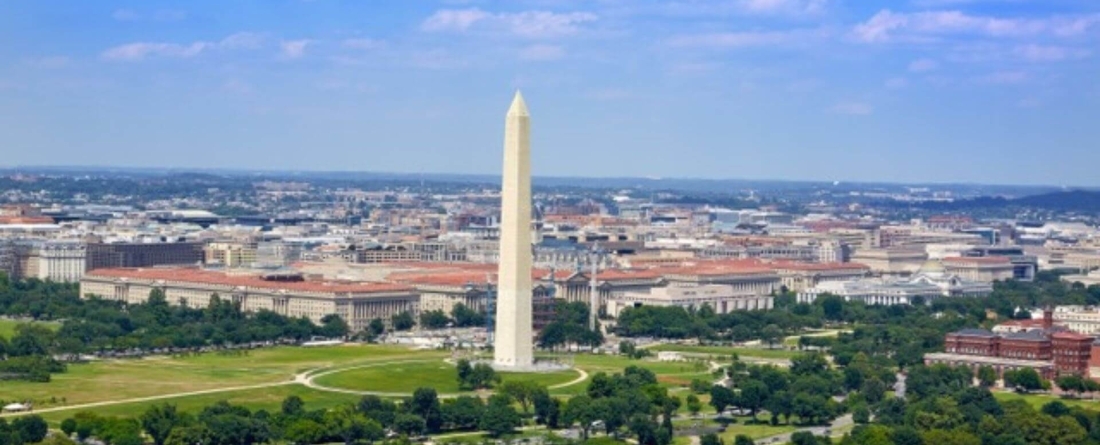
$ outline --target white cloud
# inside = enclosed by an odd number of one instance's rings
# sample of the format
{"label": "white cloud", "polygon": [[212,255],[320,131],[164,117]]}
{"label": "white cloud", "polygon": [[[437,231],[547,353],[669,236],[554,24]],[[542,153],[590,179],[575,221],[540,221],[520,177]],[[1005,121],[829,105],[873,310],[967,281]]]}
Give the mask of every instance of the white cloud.
{"label": "white cloud", "polygon": [[283,58],[290,59],[296,59],[305,55],[306,47],[313,41],[306,39],[297,40],[283,41],[280,44],[280,53]]}
{"label": "white cloud", "polygon": [[197,56],[207,51],[217,49],[229,50],[246,49],[255,49],[262,46],[263,37],[253,33],[241,32],[229,36],[217,42],[198,41],[185,44],[158,42],[138,42],[120,45],[105,50],[100,56],[105,59],[120,61],[129,61],[142,60],[148,57],[189,58]]}
{"label": "white cloud", "polygon": [[565,51],[563,47],[555,45],[540,45],[542,44],[528,46],[522,49],[519,54],[520,59],[532,61],[542,61],[557,60],[563,58],[565,55]]}
{"label": "white cloud", "polygon": [[544,11],[527,11],[516,13],[489,13],[477,8],[458,10],[438,10],[421,24],[421,30],[429,32],[465,32],[479,26],[487,30],[505,32],[528,38],[545,38],[562,36],[577,33],[581,24],[597,20],[597,15],[585,12],[559,13]]}
{"label": "white cloud", "polygon": [[1017,56],[1027,61],[1036,62],[1052,62],[1073,59],[1080,59],[1088,57],[1090,54],[1089,50],[1059,46],[1052,46],[1044,45],[1030,44],[1016,47],[1013,52]]}
{"label": "white cloud", "polygon": [[109,49],[102,53],[102,57],[112,60],[140,60],[150,56],[154,56],[178,58],[188,58],[196,56],[201,53],[211,45],[209,42],[194,42],[190,44],[159,43],[145,42],[138,42],[117,46]]}
{"label": "white cloud", "polygon": [[1059,16],[1043,18],[1003,18],[968,14],[960,11],[934,11],[911,13],[896,13],[889,10],[881,10],[866,21],[855,26],[852,33],[857,40],[868,43],[885,42],[896,40],[919,40],[951,35],[977,35],[991,37],[1019,37],[1041,35],[1050,35],[1064,37],[1079,35],[1084,33],[1094,26],[1100,24],[1100,14],[1071,16]]}
{"label": "white cloud", "polygon": [[927,72],[936,70],[939,66],[939,64],[936,60],[925,58],[921,59],[915,60],[909,64],[908,69],[909,71],[918,73],[923,72]]}
{"label": "white cloud", "polygon": [[852,115],[869,115],[873,113],[874,109],[871,105],[863,102],[840,102],[830,108],[831,112],[839,114]]}
{"label": "white cloud", "polygon": [[381,48],[384,44],[384,42],[378,40],[365,38],[355,38],[351,39],[345,39],[341,44],[346,48],[361,50],[369,50]]}
{"label": "white cloud", "polygon": [[828,2],[827,0],[741,0],[737,2],[748,12],[776,14],[817,14],[823,12]]}
{"label": "white cloud", "polygon": [[476,8],[471,9],[457,10],[441,10],[437,11],[422,23],[421,29],[425,31],[430,31],[434,32],[439,31],[465,31],[477,22],[490,17],[490,14],[481,10]]}
{"label": "white cloud", "polygon": [[884,84],[884,86],[889,89],[901,89],[907,87],[909,83],[907,79],[902,77],[888,79]]}

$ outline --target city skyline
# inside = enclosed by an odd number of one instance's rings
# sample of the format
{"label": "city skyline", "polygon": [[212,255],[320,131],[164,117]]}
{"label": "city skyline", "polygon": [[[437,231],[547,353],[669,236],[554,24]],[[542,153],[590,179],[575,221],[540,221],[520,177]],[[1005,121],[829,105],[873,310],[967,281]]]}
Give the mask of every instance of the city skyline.
{"label": "city skyline", "polygon": [[0,19],[0,37],[18,43],[0,49],[0,146],[6,147],[3,165],[57,165],[483,174],[499,172],[498,118],[505,100],[519,87],[539,113],[540,129],[532,134],[534,176],[713,178],[880,182],[1099,185],[1089,166],[1100,159],[1090,144],[1100,133],[1089,125],[1100,104],[1100,88],[1093,84],[1100,6],[1065,1],[919,0],[870,6],[835,0],[754,0],[677,2],[571,1],[372,3],[320,1],[240,2],[231,7],[196,1],[183,8],[168,2],[36,2]]}

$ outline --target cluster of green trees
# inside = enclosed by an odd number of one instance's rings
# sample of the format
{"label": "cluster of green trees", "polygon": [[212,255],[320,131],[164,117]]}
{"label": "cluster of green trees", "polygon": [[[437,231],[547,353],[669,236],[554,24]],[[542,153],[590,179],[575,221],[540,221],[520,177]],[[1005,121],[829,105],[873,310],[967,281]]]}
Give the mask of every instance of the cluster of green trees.
{"label": "cluster of green trees", "polygon": [[488,389],[500,382],[501,378],[489,364],[485,363],[478,363],[471,365],[470,361],[466,359],[459,359],[456,364],[456,373],[460,389],[465,390],[471,390]]}
{"label": "cluster of green trees", "polygon": [[877,403],[855,397],[854,419],[859,425],[840,444],[879,445],[895,444],[1022,445],[1079,445],[1100,443],[1100,413],[1068,407],[1060,401],[1050,402],[1037,411],[1023,399],[999,402],[986,387],[970,385],[971,371],[965,368],[957,369],[939,365],[931,367],[915,367],[910,376],[911,384],[907,399],[887,398]]}
{"label": "cluster of green trees", "polygon": [[0,418],[0,445],[20,445],[37,443],[42,441],[46,436],[48,432],[48,424],[40,416],[34,415],[28,415],[14,418],[10,424],[5,418]]}
{"label": "cluster of green trees", "polygon": [[[341,443],[348,445],[379,441],[392,434],[413,437],[449,431],[485,431],[495,437],[512,432],[522,423],[521,414],[513,408],[515,390],[502,390],[485,401],[477,397],[464,396],[441,402],[434,388],[419,388],[410,397],[399,402],[366,395],[357,404],[340,406],[325,410],[307,410],[301,398],[293,395],[283,400],[280,412],[255,411],[223,401],[207,407],[195,416],[169,404],[152,406],[138,418],[106,417],[90,412],[81,412],[61,423],[61,431],[82,441],[93,439],[108,445],[143,445],[147,436],[156,445],[233,445],[263,443],[286,443],[298,445]],[[537,392],[543,399],[550,398],[545,388],[537,387],[522,392],[526,405]],[[46,426],[42,422],[43,436]]]}
{"label": "cluster of green trees", "polygon": [[[618,317],[616,332],[624,337],[650,337],[675,339],[694,338],[712,341],[719,340],[734,341],[763,340],[769,342],[775,342],[781,340],[783,336],[795,333],[807,328],[817,328],[822,326],[822,318],[819,311],[772,310],[768,311],[737,311],[725,314],[718,314],[708,305],[696,310],[690,310],[679,307],[668,307],[646,306],[625,309]],[[805,305],[807,309],[814,309],[809,305]]]}
{"label": "cluster of green trees", "polygon": [[760,410],[770,411],[772,424],[778,424],[781,418],[784,423],[791,423],[793,417],[797,417],[803,425],[814,425],[828,422],[845,412],[846,407],[835,401],[834,396],[844,395],[851,391],[865,390],[876,399],[881,399],[887,390],[885,380],[893,380],[889,372],[875,369],[871,365],[850,367],[843,372],[833,369],[823,354],[809,353],[795,357],[789,369],[785,370],[774,366],[747,365],[738,361],[726,369],[731,386],[715,385],[710,389],[710,403],[720,414],[731,407],[746,412],[755,419]]}
{"label": "cluster of green trees", "polygon": [[469,327],[484,326],[486,319],[484,313],[476,311],[461,303],[457,303],[453,307],[449,315],[441,310],[425,311],[421,313],[419,322],[421,327],[427,329],[438,329],[450,326],[462,328]]}
{"label": "cluster of green trees", "polygon": [[585,393],[572,398],[560,409],[559,426],[567,427],[575,425],[581,429],[583,437],[587,440],[593,429],[601,429],[610,436],[622,438],[625,434],[631,436],[640,445],[666,445],[671,443],[673,431],[672,418],[681,405],[681,399],[668,393],[667,389],[659,385],[653,372],[642,367],[629,366],[620,374],[609,375],[605,373],[598,373],[592,376]]}
{"label": "cluster of green trees", "polygon": [[589,329],[589,319],[590,313],[589,306],[583,302],[569,302],[558,300],[555,306],[554,319],[539,332],[538,343],[540,348],[553,349],[568,345],[597,346],[603,343],[603,338],[598,325],[595,330]]}
{"label": "cluster of green trees", "polygon": [[153,290],[145,303],[131,305],[94,298],[79,299],[76,286],[30,279],[11,282],[4,277],[0,282],[0,315],[45,320],[61,320],[61,326],[56,332],[40,324],[20,324],[10,341],[0,338],[0,377],[49,382],[50,373],[64,372],[64,366],[52,357],[118,351],[151,351],[169,349],[195,349],[256,342],[301,341],[316,336],[338,338],[348,335],[348,324],[337,315],[324,317],[319,327],[306,318],[291,318],[268,311],[244,313],[238,304],[213,295],[206,308],[195,308],[167,303],[163,290]]}

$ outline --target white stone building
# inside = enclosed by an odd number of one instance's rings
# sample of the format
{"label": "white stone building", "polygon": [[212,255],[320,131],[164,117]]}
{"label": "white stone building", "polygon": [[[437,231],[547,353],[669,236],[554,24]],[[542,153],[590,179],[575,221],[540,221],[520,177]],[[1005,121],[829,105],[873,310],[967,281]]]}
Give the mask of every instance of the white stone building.
{"label": "white stone building", "polygon": [[763,310],[773,308],[774,298],[769,295],[762,295],[749,291],[738,291],[729,285],[700,285],[696,286],[675,286],[654,288],[646,292],[627,292],[613,296],[607,301],[607,314],[615,318],[625,309],[631,307],[649,306],[670,307],[674,306],[697,310],[705,305],[709,306],[717,312],[722,314],[740,310]]}

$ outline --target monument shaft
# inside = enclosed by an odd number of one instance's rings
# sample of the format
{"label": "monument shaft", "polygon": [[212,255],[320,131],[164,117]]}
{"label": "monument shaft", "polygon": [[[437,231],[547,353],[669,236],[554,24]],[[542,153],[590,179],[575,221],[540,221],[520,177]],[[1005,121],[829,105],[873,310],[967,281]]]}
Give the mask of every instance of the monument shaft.
{"label": "monument shaft", "polygon": [[533,367],[532,302],[532,245],[531,216],[532,212],[529,138],[530,118],[522,97],[518,91],[506,116],[505,127],[500,236],[494,351],[494,363],[496,367],[519,369]]}

